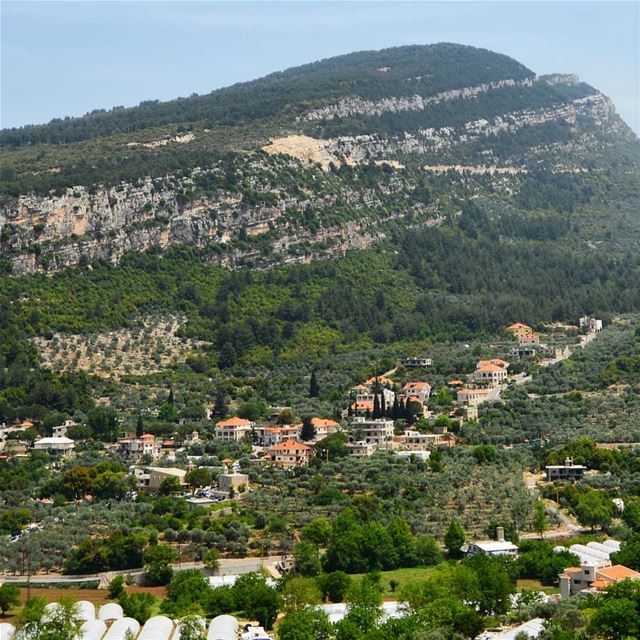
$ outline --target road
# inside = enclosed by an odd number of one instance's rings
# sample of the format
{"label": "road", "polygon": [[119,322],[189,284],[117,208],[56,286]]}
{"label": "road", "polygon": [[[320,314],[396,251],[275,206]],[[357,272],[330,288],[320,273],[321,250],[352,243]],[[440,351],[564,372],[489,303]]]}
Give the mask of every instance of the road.
{"label": "road", "polygon": [[[58,573],[37,574],[31,575],[31,582],[39,584],[62,584],[75,585],[87,582],[99,582],[101,588],[105,588],[116,575],[130,575],[137,579],[144,573],[142,568],[128,570],[105,572],[97,574],[87,574],[79,576],[66,575]],[[274,577],[279,578],[280,574],[275,565],[284,558],[278,555],[259,558],[221,558],[219,568],[215,575],[237,575],[256,571],[263,567]],[[173,564],[174,571],[182,571],[190,569],[204,569],[204,562],[183,562]],[[0,582],[13,582],[23,583],[27,581],[27,575],[0,575]]]}

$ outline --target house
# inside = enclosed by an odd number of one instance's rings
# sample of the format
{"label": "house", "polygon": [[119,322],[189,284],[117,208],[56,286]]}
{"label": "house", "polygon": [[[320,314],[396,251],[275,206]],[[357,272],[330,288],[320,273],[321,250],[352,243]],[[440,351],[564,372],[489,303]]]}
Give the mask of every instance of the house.
{"label": "house", "polygon": [[380,402],[384,399],[385,405],[390,406],[394,401],[395,397],[395,393],[392,388],[394,384],[393,380],[383,376],[369,378],[362,384],[356,386],[351,389],[352,395],[356,396],[354,407],[358,411],[373,410],[375,396],[377,395]]}
{"label": "house", "polygon": [[276,466],[285,467],[283,468],[307,465],[311,458],[313,450],[311,446],[292,440],[286,440],[270,448],[267,453]]}
{"label": "house", "polygon": [[247,488],[249,484],[249,477],[247,474],[237,473],[224,473],[219,475],[218,480],[218,486],[219,490],[228,493],[232,489],[237,492],[243,488]]}
{"label": "house", "polygon": [[574,463],[572,458],[566,457],[564,465],[552,465],[546,466],[547,479],[549,482],[558,481],[568,481],[572,482],[580,480],[583,478],[586,467],[582,465],[578,465]]}
{"label": "house", "polygon": [[318,441],[329,436],[341,431],[341,427],[340,423],[334,420],[316,417],[312,417],[311,423],[316,432],[315,440]]}
{"label": "house", "polygon": [[486,366],[493,365],[501,367],[506,370],[510,365],[510,363],[504,360],[499,358],[487,360],[479,360],[475,368],[479,369]]}
{"label": "house", "polygon": [[579,325],[581,329],[585,330],[590,333],[597,333],[601,331],[603,327],[603,323],[601,319],[591,318],[588,316],[584,316],[579,319]]}
{"label": "house", "polygon": [[517,556],[518,551],[518,547],[510,541],[505,540],[504,535],[504,529],[501,527],[497,527],[497,540],[482,541],[472,542],[467,545],[467,554],[482,553],[491,556],[500,556],[504,555],[513,557]]}
{"label": "house", "polygon": [[445,445],[449,447],[449,434],[445,432],[443,433],[422,433],[416,430],[407,429],[398,439],[399,443],[405,447],[409,451],[426,451],[434,447]]}
{"label": "house", "polygon": [[624,580],[640,580],[640,573],[629,568],[623,565],[616,565],[603,567],[592,564],[584,564],[579,567],[570,567],[565,569],[563,573],[559,575],[561,598],[567,598],[583,591],[587,591],[595,594],[611,585]]}
{"label": "house", "polygon": [[518,347],[530,347],[540,345],[539,335],[532,332],[531,334],[523,336],[518,337]]}
{"label": "house", "polygon": [[218,439],[229,442],[238,442],[243,440],[255,427],[255,422],[250,421],[239,417],[234,417],[218,422],[215,426],[215,435]]}
{"label": "house", "polygon": [[521,323],[514,323],[505,329],[510,333],[516,338],[519,338],[533,333],[533,329],[529,326],[525,324]]}
{"label": "house", "polygon": [[177,479],[180,485],[186,488],[187,484],[185,480],[186,472],[184,469],[166,467],[149,467],[148,472],[149,476],[148,487],[150,491],[158,491],[163,482],[167,479],[173,477]]}
{"label": "house", "polygon": [[363,441],[373,445],[374,449],[385,448],[392,448],[393,444],[394,428],[394,424],[393,420],[381,418],[369,419],[362,417],[355,417],[351,424],[351,432],[353,435],[353,441]]}
{"label": "house", "polygon": [[374,444],[363,441],[357,441],[355,442],[351,442],[346,445],[348,447],[350,456],[357,458],[368,458],[374,453],[375,449]]}
{"label": "house", "polygon": [[52,455],[56,455],[63,456],[68,455],[73,452],[75,445],[74,441],[72,439],[65,437],[46,437],[36,440],[33,444],[33,449],[36,451],[45,451]]}
{"label": "house", "polygon": [[132,458],[139,457],[143,455],[147,455],[153,458],[159,457],[161,452],[162,447],[161,443],[157,440],[155,435],[146,433],[139,437],[132,435],[117,440],[117,450],[119,454],[126,458]]}
{"label": "house", "polygon": [[62,425],[54,426],[52,429],[52,435],[55,437],[66,437],[69,429],[78,425],[72,420],[66,420]]}
{"label": "house", "polygon": [[403,391],[406,397],[416,397],[421,404],[425,404],[428,402],[432,387],[425,381],[413,381],[411,382],[407,382],[403,387]]}
{"label": "house", "polygon": [[457,392],[457,400],[460,405],[476,407],[480,404],[490,399],[490,389],[462,389]]}
{"label": "house", "polygon": [[535,357],[536,351],[534,348],[526,346],[520,347],[512,347],[509,352],[509,356],[520,359],[531,357]]}
{"label": "house", "polygon": [[507,370],[501,366],[493,364],[487,364],[477,369],[471,376],[472,380],[479,383],[488,383],[490,386],[495,387],[505,382],[507,378]]}
{"label": "house", "polygon": [[408,368],[421,368],[428,367],[432,365],[432,359],[420,356],[416,357],[408,357],[401,360],[402,365]]}
{"label": "house", "polygon": [[272,426],[258,427],[256,430],[256,434],[260,445],[264,447],[271,447],[286,440],[299,440],[301,425],[282,425],[280,426]]}

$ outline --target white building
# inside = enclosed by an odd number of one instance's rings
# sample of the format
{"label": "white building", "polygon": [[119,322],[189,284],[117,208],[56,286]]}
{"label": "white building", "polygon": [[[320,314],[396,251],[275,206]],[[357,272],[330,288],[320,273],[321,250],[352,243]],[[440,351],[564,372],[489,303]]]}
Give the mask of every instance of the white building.
{"label": "white building", "polygon": [[448,443],[447,435],[445,434],[422,433],[416,430],[407,429],[399,439],[400,443],[409,451],[426,451],[436,446]]}
{"label": "white building", "polygon": [[479,383],[486,383],[493,387],[497,386],[505,382],[507,378],[507,370],[503,367],[496,364],[487,364],[478,368],[471,376],[472,380]]}
{"label": "white building", "polygon": [[428,367],[432,365],[432,359],[425,357],[420,356],[416,357],[408,357],[401,360],[401,364],[408,368],[423,368]]}
{"label": "white building", "polygon": [[34,450],[39,451],[45,451],[53,455],[59,455],[61,456],[68,455],[73,452],[75,445],[74,441],[72,439],[65,437],[45,437],[35,441],[33,445]]}
{"label": "white building", "polygon": [[498,526],[497,531],[498,540],[478,541],[469,543],[467,547],[467,554],[482,553],[491,556],[500,556],[504,555],[513,557],[517,556],[518,551],[518,547],[510,541],[505,540],[504,535],[504,529]]}
{"label": "white building", "polygon": [[363,441],[358,441],[354,442],[351,442],[346,445],[349,450],[350,456],[357,458],[366,458],[371,456],[375,450],[374,445],[370,443]]}
{"label": "white building", "polygon": [[250,433],[255,427],[255,422],[250,421],[239,417],[234,417],[218,422],[215,426],[215,436],[223,441],[234,442],[242,441],[246,435]]}
{"label": "white building", "polygon": [[351,431],[355,441],[362,441],[373,445],[374,449],[385,448],[393,448],[394,424],[393,420],[381,418],[369,419],[357,416],[353,418],[351,425]]}
{"label": "white building", "polygon": [[403,387],[403,391],[406,397],[409,398],[413,397],[418,399],[422,404],[426,404],[428,402],[432,387],[425,381],[413,381],[411,382],[407,382]]}

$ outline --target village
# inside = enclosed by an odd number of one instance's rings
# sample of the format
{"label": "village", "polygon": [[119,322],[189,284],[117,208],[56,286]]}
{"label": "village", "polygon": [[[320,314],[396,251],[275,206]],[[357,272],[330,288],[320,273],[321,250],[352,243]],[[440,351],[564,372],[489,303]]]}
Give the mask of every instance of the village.
{"label": "village", "polygon": [[[330,462],[337,451],[353,460],[369,460],[379,453],[427,465],[437,451],[468,447],[458,436],[462,425],[477,425],[480,406],[499,401],[502,392],[514,385],[526,385],[531,378],[522,367],[510,374],[512,364],[524,361],[544,367],[570,357],[573,349],[585,347],[603,330],[603,321],[585,317],[567,331],[574,343],[558,340],[556,331],[553,347],[546,345],[542,336],[524,323],[513,323],[504,329],[505,342],[491,345],[497,357],[479,359],[472,373],[449,377],[438,389],[429,383],[432,360],[426,355],[406,356],[393,368],[347,389],[344,409],[332,417],[308,416],[296,422],[290,407],[275,408],[273,422],[233,416],[211,421],[210,429],[183,430],[181,438],[161,438],[141,430],[104,443],[104,452],[123,461],[128,469],[126,500],[135,501],[144,496],[168,496],[185,502],[190,511],[202,513],[214,508],[219,515],[232,516],[253,491],[251,469],[258,465],[296,474],[298,470]],[[583,592],[596,594],[621,581],[640,579],[640,573],[611,559],[621,550],[621,542],[611,537],[554,547],[552,552],[577,558],[580,564],[566,567],[555,575],[556,589],[537,592],[539,602],[569,599]],[[109,602],[98,606],[89,600],[78,602],[83,640],[165,640],[181,638],[182,628],[189,623],[158,614],[141,621],[129,616],[120,604]],[[36,421],[24,420],[18,424],[0,427],[0,457],[6,461],[46,453],[56,466],[72,459],[83,442],[70,437],[77,425],[72,419],[51,428],[51,434],[26,441],[19,436],[33,432]],[[193,570],[204,571],[211,589],[233,588],[242,575],[263,570],[268,588],[275,589],[279,581],[298,574],[300,559],[295,553],[283,553],[250,563],[230,556],[218,559],[208,572],[203,561],[174,565],[173,571]],[[215,640],[270,640],[273,636],[264,620],[221,614],[208,623],[200,617],[198,624]],[[557,464],[550,464],[528,486],[532,496],[545,506],[540,497],[547,489],[577,484],[594,471],[568,457]],[[519,558],[520,545],[498,525],[491,538],[462,538],[458,547],[461,557]],[[555,501],[547,500],[541,520],[551,516],[557,523],[539,525],[540,539],[559,540],[587,531],[561,511]],[[543,618],[534,618],[502,630],[484,631],[479,640],[510,640],[523,633],[534,639],[544,630]],[[243,457],[224,457],[216,466],[207,466],[202,455],[194,455],[194,448],[209,441],[236,448]],[[348,617],[349,603],[332,601],[310,605],[334,624]],[[400,619],[408,613],[401,600],[388,596],[382,604],[382,620]],[[41,527],[34,523],[8,537],[8,544],[22,543]],[[14,572],[0,576],[0,585],[24,584],[25,576]],[[63,584],[71,578],[29,575],[25,579]],[[118,574],[106,571],[93,577],[105,589]],[[10,622],[0,622],[0,638],[11,640],[15,629]],[[133,581],[144,584],[146,573],[141,568],[128,573]],[[95,497],[79,492],[72,503],[90,504]],[[62,606],[54,602],[47,605],[50,616]],[[536,533],[521,533],[521,541],[536,539]],[[518,593],[511,594],[511,606],[518,608]],[[43,497],[39,502],[45,508],[54,502]]]}

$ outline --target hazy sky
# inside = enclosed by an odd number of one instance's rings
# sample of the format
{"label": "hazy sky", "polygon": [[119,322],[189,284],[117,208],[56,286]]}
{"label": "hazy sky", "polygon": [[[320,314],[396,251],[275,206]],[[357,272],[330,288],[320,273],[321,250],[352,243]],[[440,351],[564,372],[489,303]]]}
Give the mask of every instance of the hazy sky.
{"label": "hazy sky", "polygon": [[538,73],[573,72],[614,99],[618,112],[640,134],[640,2],[629,2],[266,2],[51,2],[1,1],[1,126],[6,127],[42,122],[67,115],[81,115],[95,108],[135,104],[146,99],[166,99],[202,92],[310,61],[357,50],[446,41],[480,46],[510,55]]}

